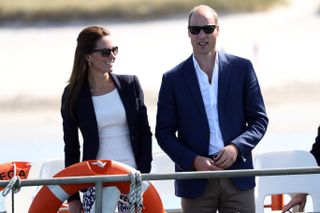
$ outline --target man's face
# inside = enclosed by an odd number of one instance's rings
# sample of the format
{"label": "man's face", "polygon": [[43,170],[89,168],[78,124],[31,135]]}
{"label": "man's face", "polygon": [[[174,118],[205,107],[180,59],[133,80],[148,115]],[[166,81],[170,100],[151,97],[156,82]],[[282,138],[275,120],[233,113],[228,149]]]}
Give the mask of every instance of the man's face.
{"label": "man's face", "polygon": [[[217,37],[218,35],[219,29],[216,18],[212,13],[212,12],[205,9],[202,9],[195,11],[190,20],[189,26],[194,27],[195,31],[191,30],[190,28],[188,33],[191,40],[191,43],[193,47],[193,51],[195,55],[204,54],[208,54],[213,51],[214,52],[215,50]],[[199,31],[199,27],[205,27],[203,28],[205,29],[201,28],[200,33]],[[213,32],[212,28],[214,28]],[[214,25],[215,27],[212,26]]]}

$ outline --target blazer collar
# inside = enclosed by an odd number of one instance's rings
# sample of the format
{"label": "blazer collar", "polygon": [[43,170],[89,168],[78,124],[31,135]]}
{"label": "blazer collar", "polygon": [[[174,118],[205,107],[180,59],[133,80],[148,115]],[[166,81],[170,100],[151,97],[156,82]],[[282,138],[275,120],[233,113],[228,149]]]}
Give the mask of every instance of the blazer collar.
{"label": "blazer collar", "polygon": [[90,91],[88,80],[85,80],[85,81],[81,89],[80,94],[78,101],[77,107],[79,112],[79,117],[81,117],[81,120],[85,120],[86,121],[86,125],[88,129],[88,130],[93,131],[93,134],[95,138],[92,140],[98,139],[98,130],[96,118],[94,111],[94,109],[91,92]]}
{"label": "blazer collar", "polygon": [[[82,88],[78,106],[81,110],[81,116],[86,122],[90,128],[89,129],[94,132],[95,137],[98,137],[98,128],[97,123],[96,116],[94,112],[94,108],[92,98],[89,87],[89,84],[87,80],[84,83]],[[136,109],[130,105],[130,99],[132,95],[127,93],[126,89],[125,84],[121,84],[122,78],[115,74],[110,73],[112,74],[110,75],[113,80],[118,91],[126,112],[127,120],[130,132],[130,134],[133,134],[133,128],[136,120],[135,118],[135,114],[133,110],[134,109]]]}
{"label": "blazer collar", "polygon": [[119,91],[122,90],[121,84],[117,75],[112,73],[110,73],[110,75],[114,82],[116,87]]}
{"label": "blazer collar", "polygon": [[200,114],[203,118],[207,118],[205,110],[204,104],[201,93],[200,88],[196,74],[192,57],[192,54],[185,62],[182,67],[183,75],[186,81],[188,86],[191,91],[192,95],[199,110]]}
{"label": "blazer collar", "polygon": [[124,83],[126,81],[122,78],[121,74],[120,76],[112,73],[110,73],[111,78],[112,78],[119,93],[120,98],[122,102],[126,112],[127,120],[130,133],[131,137],[134,133],[133,132],[136,120],[136,115],[135,110],[134,112],[135,107],[133,104],[137,103],[136,102],[132,102],[132,98],[138,98],[136,97],[132,97],[134,93],[135,92],[128,91],[128,84]]}
{"label": "blazer collar", "polygon": [[232,64],[230,63],[226,54],[219,52],[219,71],[218,90],[218,112],[221,112],[224,107],[225,102],[227,93],[229,86],[231,75],[232,68]]}
{"label": "blazer collar", "polygon": [[118,75],[111,73],[110,74],[110,75],[117,89],[124,106],[126,110],[129,108],[128,98],[125,89],[126,91],[126,89],[123,84],[122,82],[121,84],[122,79]]}
{"label": "blazer collar", "polygon": [[[232,66],[228,59],[227,55],[221,52],[219,52],[219,69],[218,92],[218,112],[221,112],[225,103],[227,92],[229,87],[231,71],[232,70]],[[202,117],[203,116],[206,117],[206,113],[205,111],[204,104],[200,90],[200,88],[195,71],[194,64],[192,58],[192,54],[185,62],[183,65],[182,69],[183,71],[183,75],[188,85],[195,100],[195,104],[197,105]]]}

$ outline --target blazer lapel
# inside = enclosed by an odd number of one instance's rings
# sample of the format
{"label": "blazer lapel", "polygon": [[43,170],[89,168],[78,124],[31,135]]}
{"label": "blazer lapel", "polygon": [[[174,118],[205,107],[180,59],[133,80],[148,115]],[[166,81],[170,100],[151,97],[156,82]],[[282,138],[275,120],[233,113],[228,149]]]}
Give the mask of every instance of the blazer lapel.
{"label": "blazer lapel", "polygon": [[218,112],[222,112],[224,104],[225,104],[226,96],[229,85],[232,66],[228,61],[228,60],[225,54],[219,52],[219,70],[218,89]]}
{"label": "blazer lapel", "polygon": [[184,65],[185,66],[182,70],[184,71],[184,77],[191,92],[201,116],[203,119],[207,120],[204,104],[201,93],[200,88],[197,77],[195,71],[196,73],[192,59],[192,56],[190,56]]}
{"label": "blazer lapel", "polygon": [[121,90],[122,92],[122,87],[120,82],[118,76],[112,73],[110,73],[110,75],[114,82],[116,87],[119,91],[119,94]]}
{"label": "blazer lapel", "polygon": [[126,89],[126,84],[120,82],[124,80],[120,78],[122,77],[111,73],[111,76],[115,84],[116,88],[117,88],[122,102],[126,113],[127,121],[130,132],[130,134],[133,134],[133,129],[135,125],[135,113],[134,111],[136,106],[136,102],[132,103],[130,103],[130,99],[134,98],[135,100],[136,96],[134,96],[134,91],[128,91],[127,87]]}
{"label": "blazer lapel", "polygon": [[128,95],[125,90],[126,89],[122,83],[121,85],[121,79],[116,75],[111,73],[111,76],[119,93],[120,97],[126,111],[126,113],[129,105],[128,100]]}
{"label": "blazer lapel", "polygon": [[79,110],[80,111],[79,116],[81,116],[83,120],[85,120],[87,124],[87,128],[94,131],[94,132],[97,138],[98,136],[98,129],[96,117],[94,110],[94,108],[91,93],[90,91],[88,82],[86,81],[84,84],[84,85],[81,90],[79,102],[78,106]]}

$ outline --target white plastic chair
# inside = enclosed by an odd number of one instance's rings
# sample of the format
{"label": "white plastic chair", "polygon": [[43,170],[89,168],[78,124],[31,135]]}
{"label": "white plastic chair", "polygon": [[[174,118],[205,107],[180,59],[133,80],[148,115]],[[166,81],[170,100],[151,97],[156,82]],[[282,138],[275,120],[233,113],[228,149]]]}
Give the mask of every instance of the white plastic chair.
{"label": "white plastic chair", "polygon": [[[304,174],[306,175],[275,176],[257,176],[256,178],[255,199],[256,213],[264,213],[264,205],[265,197],[269,195],[278,194],[287,194],[289,195],[295,193],[308,193],[312,197],[313,211],[320,211],[320,183],[319,185],[320,178],[320,174]],[[316,161],[312,154],[308,151],[296,150],[291,151],[284,151],[268,152],[260,154],[255,155],[254,160],[254,168],[257,169],[288,168],[293,167],[313,167],[318,166]]]}
{"label": "white plastic chair", "polygon": [[[50,159],[41,162],[38,169],[38,173],[36,178],[43,179],[51,178],[56,174],[65,168],[63,159]],[[36,189],[32,199],[33,199],[42,187],[43,186],[37,186]]]}
{"label": "white plastic chair", "polygon": [[39,178],[43,179],[47,178],[51,178],[57,173],[65,168],[64,165],[64,160],[62,159],[55,159],[44,162],[42,165],[41,165],[39,173]]}
{"label": "white plastic chair", "polygon": [[[165,209],[167,213],[180,212],[181,210],[181,203],[180,198],[175,196],[174,184],[174,180],[161,180],[157,181],[152,181],[152,182],[160,196],[163,203]],[[167,173],[173,173],[175,172],[174,167],[174,162],[164,153],[156,153],[158,154],[154,154],[153,158],[152,167],[151,173],[156,173],[160,174]]]}
{"label": "white plastic chair", "polygon": [[[51,178],[57,173],[64,169],[64,160],[62,159],[49,159],[51,160],[46,160],[41,163],[39,167],[38,175],[39,176],[35,178],[44,179]],[[42,187],[43,186],[37,186],[34,194],[32,199],[33,199]]]}

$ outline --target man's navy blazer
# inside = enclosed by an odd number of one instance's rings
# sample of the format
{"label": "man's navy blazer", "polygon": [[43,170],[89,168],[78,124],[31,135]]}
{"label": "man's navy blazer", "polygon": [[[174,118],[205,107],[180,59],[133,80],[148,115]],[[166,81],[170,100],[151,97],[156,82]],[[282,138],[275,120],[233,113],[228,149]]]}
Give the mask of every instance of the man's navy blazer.
{"label": "man's navy blazer", "polygon": [[[82,161],[96,159],[99,146],[99,137],[97,123],[92,100],[92,96],[90,91],[88,82],[86,81],[81,89],[75,105],[73,109],[74,117],[72,117],[67,107],[67,97],[69,93],[68,85],[65,89],[62,98],[62,102],[61,113],[63,118],[63,122],[65,149],[65,166],[71,165],[80,161],[80,146],[78,134],[78,129],[80,129],[83,140],[83,152]],[[143,173],[147,173],[151,171],[152,151],[152,135],[148,121],[147,110],[144,101],[144,96],[137,77],[129,75],[120,75],[110,74],[116,86],[125,109],[130,136],[132,146],[137,166],[137,169]],[[104,110],[108,110],[108,106],[106,105]]]}
{"label": "man's navy blazer", "polygon": [[[192,55],[190,57],[163,75],[161,86],[158,99],[158,106],[156,126],[156,137],[160,146],[169,156],[175,163],[175,168],[177,172],[186,171],[193,171],[193,161],[197,155],[208,156],[210,134],[208,121],[195,70]],[[218,110],[219,124],[225,146],[232,143],[239,149],[239,156],[236,161],[229,169],[251,169],[253,168],[251,151],[263,137],[267,128],[268,122],[263,99],[258,81],[252,65],[249,60],[235,56],[219,52],[218,106]],[[207,181],[203,179],[185,180],[175,180],[176,195],[180,197],[193,198],[199,197],[204,191]],[[255,187],[255,177],[240,177],[231,179],[236,187],[242,190],[246,190]]]}

